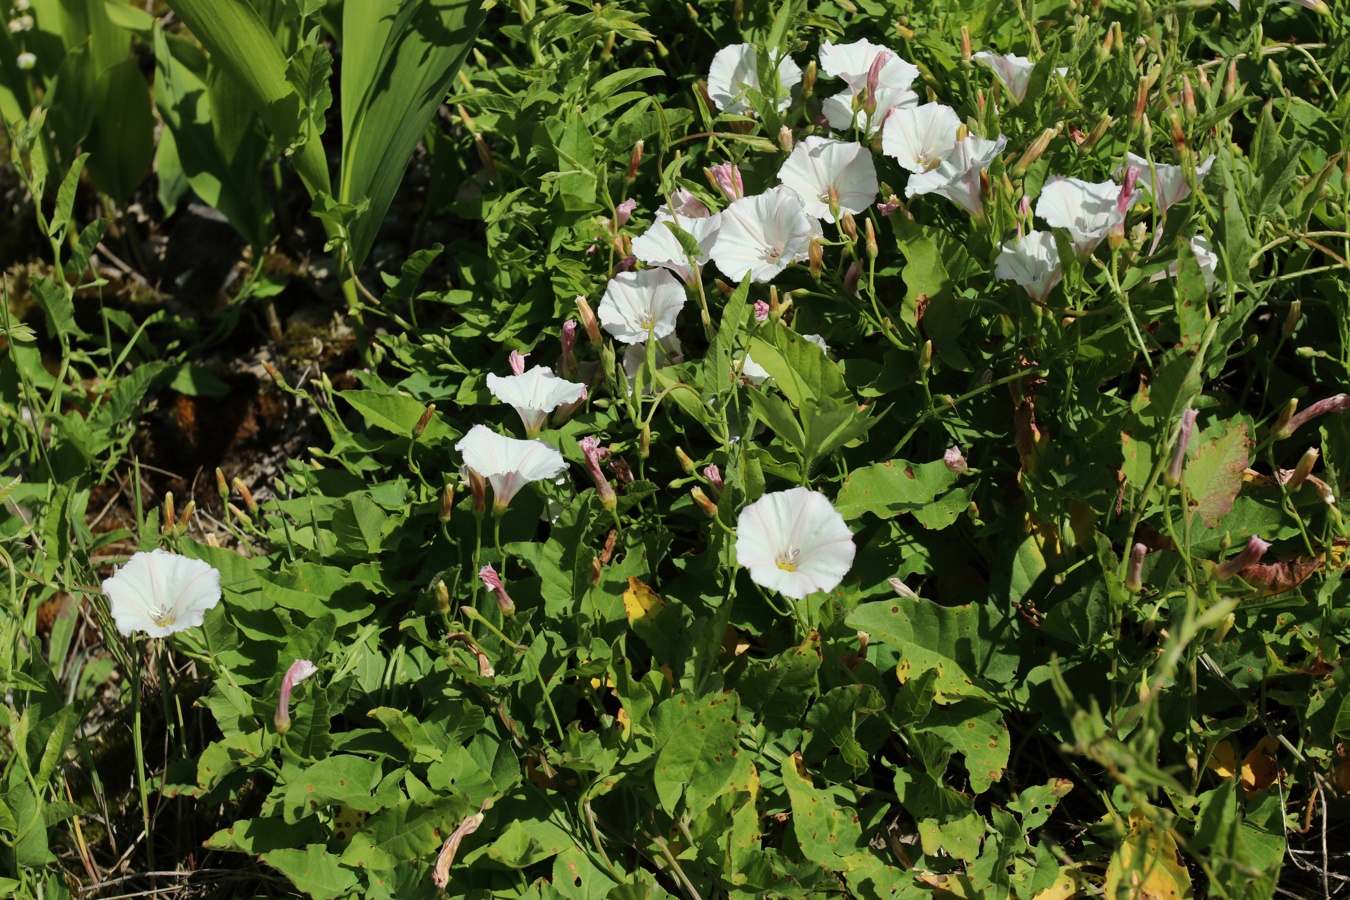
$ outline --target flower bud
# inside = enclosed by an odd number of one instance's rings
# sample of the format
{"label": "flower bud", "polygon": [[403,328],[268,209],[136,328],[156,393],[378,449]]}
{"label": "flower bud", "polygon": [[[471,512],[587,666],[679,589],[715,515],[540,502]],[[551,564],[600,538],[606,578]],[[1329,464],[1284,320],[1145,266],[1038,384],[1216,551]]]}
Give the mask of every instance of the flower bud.
{"label": "flower bud", "polygon": [[278,734],[284,734],[290,729],[291,723],[289,712],[289,706],[292,693],[297,685],[315,674],[319,670],[312,662],[306,659],[298,659],[292,663],[283,677],[277,706],[274,716],[274,723]]}
{"label": "flower bud", "polygon": [[710,500],[700,487],[695,486],[691,491],[691,496],[696,503],[709,518],[715,518],[717,515],[717,505]]}
{"label": "flower bud", "polygon": [[515,605],[506,590],[500,577],[491,564],[483,566],[478,573],[481,581],[494,595],[500,610],[504,616],[514,615]]}
{"label": "flower bud", "polygon": [[640,139],[635,143],[625,175],[625,179],[629,184],[633,183],[636,179],[641,161],[642,161],[644,149],[644,140]]}
{"label": "flower bud", "polygon": [[604,345],[599,324],[595,314],[586,299],[579,294],[574,300],[582,324],[593,346],[598,347]]}
{"label": "flower bud", "polygon": [[1128,563],[1126,576],[1124,582],[1125,589],[1134,595],[1142,591],[1142,567],[1148,548],[1144,543],[1137,543],[1133,545]]}
{"label": "flower bud", "polygon": [[926,340],[920,349],[919,362],[920,369],[925,372],[931,369],[933,349],[931,340]]}
{"label": "flower bud", "polygon": [[454,486],[451,484],[446,484],[443,489],[441,497],[439,516],[439,521],[444,524],[449,522],[452,515],[454,503]]}
{"label": "flower bud", "polygon": [[677,459],[685,473],[689,475],[694,475],[696,470],[696,466],[692,459],[687,454],[682,447],[678,446],[675,449]]}
{"label": "flower bud", "polygon": [[1292,336],[1301,319],[1301,300],[1295,299],[1291,303],[1282,328],[1282,336],[1286,339]]}
{"label": "flower bud", "polygon": [[[968,471],[968,464],[962,453],[958,447],[953,446],[946,451],[943,458],[944,464],[949,471],[959,474],[964,473]],[[926,347],[931,345],[931,342],[926,342]],[[929,351],[931,357],[931,348]]]}
{"label": "flower bud", "polygon": [[474,133],[473,138],[475,149],[484,168],[489,179],[494,181],[498,179],[498,174],[494,159],[488,146],[481,133]]}
{"label": "flower bud", "polygon": [[1247,544],[1239,554],[1231,559],[1215,567],[1213,574],[1214,580],[1225,580],[1239,573],[1248,566],[1257,563],[1268,549],[1271,544],[1254,535],[1249,538]]}
{"label": "flower bud", "polygon": [[691,20],[695,22],[699,20],[699,14],[697,8],[690,3],[686,3],[685,7],[689,15]]}
{"label": "flower bud", "polygon": [[[756,321],[761,323],[767,320],[770,316],[772,308],[770,303],[760,300],[756,300],[753,306],[753,313]],[[776,290],[775,293],[775,299],[776,301]]]}
{"label": "flower bud", "polygon": [[629,221],[633,212],[637,208],[637,203],[635,199],[629,198],[620,203],[616,208],[615,229],[623,228]]}
{"label": "flower bud", "polygon": [[472,514],[480,520],[486,511],[486,480],[474,470],[465,465],[464,473],[468,480],[472,499],[471,506]]}
{"label": "flower bud", "polygon": [[1282,427],[1278,421],[1274,436],[1279,440],[1286,439],[1310,420],[1327,413],[1338,413],[1350,408],[1350,395],[1338,394],[1317,402],[1296,415],[1292,413],[1296,406],[1297,400],[1292,398],[1286,408],[1290,418],[1286,420],[1284,411],[1281,414]]}
{"label": "flower bud", "polygon": [[[856,242],[858,235],[858,231],[854,217],[851,212],[844,212],[840,218],[839,218],[841,229],[851,242]],[[832,196],[834,191],[832,186],[831,190]]]}
{"label": "flower bud", "polygon": [[179,516],[177,524],[174,527],[174,533],[179,536],[186,534],[188,527],[195,512],[195,500],[189,500],[189,501]]}
{"label": "flower bud", "polygon": [[897,595],[910,599],[918,599],[917,593],[909,587],[898,577],[888,578],[888,582]]}
{"label": "flower bud", "polygon": [[1175,487],[1180,481],[1189,443],[1198,413],[1192,409],[1186,409],[1182,414],[1178,436],[1174,445],[1172,457],[1164,477],[1165,484],[1169,487]]}
{"label": "flower bud", "polygon": [[259,507],[249,488],[244,483],[240,478],[237,477],[232,480],[233,487],[239,494],[244,503],[245,507],[251,515],[257,515]]}
{"label": "flower bud", "polygon": [[171,534],[173,528],[176,523],[176,516],[174,502],[174,498],[172,492],[166,492],[163,502],[163,521],[161,527],[162,533],[167,536]]}
{"label": "flower bud", "polygon": [[965,123],[961,123],[957,129],[956,136],[956,140],[958,143],[965,140],[969,135],[969,128]]}
{"label": "flower bud", "polygon": [[811,60],[805,70],[801,84],[801,90],[803,98],[810,97],[813,92],[815,83],[817,76],[817,64],[815,60]]}
{"label": "flower bud", "polygon": [[1091,150],[1101,139],[1106,133],[1109,127],[1114,121],[1113,117],[1108,114],[1104,114],[1093,129],[1079,146],[1085,152]]}
{"label": "flower bud", "polygon": [[16,58],[16,66],[22,71],[29,71],[35,68],[37,61],[36,55],[30,51],[25,51],[18,54]]}
{"label": "flower bud", "polygon": [[1231,60],[1227,63],[1225,78],[1225,84],[1223,90],[1223,100],[1227,102],[1233,99],[1236,94],[1238,89],[1237,76],[1237,64],[1236,60]]}
{"label": "flower bud", "polygon": [[963,62],[970,62],[972,59],[972,47],[971,38],[968,26],[963,24],[960,31],[960,42],[961,58]]}
{"label": "flower bud", "polygon": [[639,457],[644,460],[648,458],[650,453],[651,431],[649,425],[645,424],[641,428],[639,443]]}
{"label": "flower bud", "polygon": [[243,526],[252,527],[252,520],[247,513],[230,503],[226,503],[226,508],[229,513],[233,515],[238,523]]}
{"label": "flower bud", "polygon": [[1179,152],[1184,154],[1187,145],[1184,127],[1180,119],[1175,110],[1168,111],[1168,121],[1170,133],[1175,149]]}
{"label": "flower bud", "polygon": [[464,837],[475,832],[485,819],[484,813],[478,812],[466,817],[448,838],[438,856],[433,872],[433,882],[437,888],[444,890],[448,886],[450,869],[453,863],[459,847]]}
{"label": "flower bud", "polygon": [[1320,451],[1316,448],[1309,447],[1303,454],[1289,478],[1285,483],[1285,487],[1292,492],[1301,487],[1308,479],[1320,455]]}
{"label": "flower bud", "polygon": [[714,187],[720,191],[727,200],[736,200],[745,196],[745,192],[743,180],[738,168],[734,163],[721,163],[704,171]]}
{"label": "flower bud", "polygon": [[866,248],[869,258],[876,259],[879,254],[879,250],[872,220],[870,217],[865,220],[865,230]]}
{"label": "flower bud", "polygon": [[858,286],[860,277],[860,271],[857,262],[853,261],[844,275],[844,287],[845,291],[854,296],[859,296]]}
{"label": "flower bud", "polygon": [[1061,122],[1053,127],[1048,127],[1036,138],[1022,155],[1014,164],[1010,173],[1015,177],[1022,177],[1033,163],[1043,155],[1052,139],[1057,136],[1065,124]]}
{"label": "flower bud", "polygon": [[822,242],[817,238],[813,237],[810,242],[808,248],[809,270],[813,279],[818,282],[822,276],[823,268],[823,260],[824,248]]}
{"label": "flower bud", "polygon": [[448,614],[450,607],[450,598],[448,587],[443,580],[438,578],[434,584],[433,591],[436,601],[438,611],[443,614]]}
{"label": "flower bud", "polygon": [[794,140],[792,132],[786,125],[780,126],[778,134],[778,143],[782,151],[788,153],[792,151],[794,144]]}
{"label": "flower bud", "polygon": [[1108,28],[1106,36],[1102,42],[1098,49],[1098,59],[1103,62],[1107,60],[1110,56],[1115,43],[1115,30]]}
{"label": "flower bud", "polygon": [[[915,35],[915,31],[907,26],[904,22],[897,22],[895,26],[896,31],[901,37],[907,40],[913,40]],[[849,11],[856,12],[856,8]]]}
{"label": "flower bud", "polygon": [[421,437],[428,425],[435,411],[435,405],[430,403],[415,425],[412,431],[412,438],[415,440]]}
{"label": "flower bud", "polygon": [[1193,89],[1189,77],[1183,74],[1182,79],[1182,102],[1183,110],[1187,118],[1192,120],[1196,118],[1198,112]]}
{"label": "flower bud", "polygon": [[600,447],[598,438],[594,436],[589,436],[579,441],[579,445],[585,457],[587,469],[592,478],[602,505],[608,510],[614,511],[617,503],[615,493],[607,478],[601,470],[600,461],[609,454],[609,449]]}
{"label": "flower bud", "polygon": [[1131,127],[1137,127],[1142,119],[1147,108],[1150,79],[1146,74],[1139,77],[1131,118]]}
{"label": "flower bud", "polygon": [[724,482],[718,466],[714,465],[709,465],[703,470],[703,474],[709,482],[720,494],[724,489]]}

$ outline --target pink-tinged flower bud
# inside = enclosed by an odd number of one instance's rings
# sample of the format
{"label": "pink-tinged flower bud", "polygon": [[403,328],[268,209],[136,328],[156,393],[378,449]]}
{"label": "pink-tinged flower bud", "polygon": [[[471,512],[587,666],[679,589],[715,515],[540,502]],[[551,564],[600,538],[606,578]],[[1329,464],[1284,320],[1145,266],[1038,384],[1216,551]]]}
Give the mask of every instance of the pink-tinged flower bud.
{"label": "pink-tinged flower bud", "polygon": [[1286,439],[1310,420],[1327,413],[1338,413],[1350,408],[1350,395],[1344,394],[1338,394],[1320,401],[1291,417],[1281,428],[1277,428],[1275,436],[1277,440]]}
{"label": "pink-tinged flower bud", "polygon": [[686,474],[693,475],[696,469],[695,464],[682,447],[677,446],[675,450],[679,463]]}
{"label": "pink-tinged flower bud", "polygon": [[1198,413],[1194,410],[1188,409],[1182,412],[1180,427],[1169,465],[1165,473],[1164,482],[1169,487],[1175,487],[1180,481],[1189,443]]}
{"label": "pink-tinged flower bud", "polygon": [[693,499],[703,512],[710,518],[715,518],[717,515],[717,506],[705,493],[701,488],[696,486],[691,491],[691,495]]}
{"label": "pink-tinged flower bud", "polygon": [[634,271],[636,268],[637,260],[635,256],[629,255],[622,258],[613,268],[609,274],[610,279],[616,275],[621,273]]}
{"label": "pink-tinged flower bud", "polygon": [[1106,36],[1098,50],[1098,59],[1104,62],[1110,57],[1115,41],[1115,33],[1113,29],[1108,29]]}
{"label": "pink-tinged flower bud", "polygon": [[1146,75],[1140,75],[1131,117],[1131,127],[1137,127],[1143,117],[1147,107],[1150,78]]}
{"label": "pink-tinged flower bud", "polygon": [[283,677],[281,685],[277,708],[274,716],[274,723],[278,734],[284,734],[290,729],[291,723],[289,712],[289,707],[291,696],[295,686],[312,676],[319,670],[310,660],[300,659],[293,662]]}
{"label": "pink-tinged flower bud", "polygon": [[1123,216],[1128,210],[1136,191],[1136,185],[1141,172],[1140,167],[1136,166],[1129,166],[1126,170],[1120,192],[1117,199],[1117,212]]}
{"label": "pink-tinged flower bud", "polygon": [[875,115],[877,106],[876,99],[879,90],[881,71],[894,55],[889,51],[884,50],[875,56],[867,74],[866,89],[866,96],[864,109],[869,117]]}
{"label": "pink-tinged flower bud", "polygon": [[604,345],[599,323],[594,312],[587,301],[583,296],[579,295],[574,300],[582,324],[593,346],[598,348]]}
{"label": "pink-tinged flower bud", "polygon": [[1213,574],[1214,580],[1225,580],[1238,574],[1245,568],[1258,562],[1271,545],[1254,534],[1240,553],[1231,559],[1215,567]]}
{"label": "pink-tinged flower bud", "polygon": [[888,578],[888,582],[897,595],[910,599],[918,599],[918,594],[904,583],[900,578],[896,577]]}
{"label": "pink-tinged flower bud", "polygon": [[1186,152],[1186,139],[1184,127],[1180,118],[1174,109],[1168,112],[1168,122],[1170,133],[1175,149],[1180,153]]}
{"label": "pink-tinged flower bud", "polygon": [[1301,487],[1308,479],[1320,455],[1320,451],[1316,448],[1308,448],[1302,456],[1285,483],[1286,488],[1292,492]]}
{"label": "pink-tinged flower bud", "polygon": [[512,374],[518,376],[523,374],[525,370],[525,361],[529,354],[513,350],[509,353],[508,360]]}
{"label": "pink-tinged flower bud", "polygon": [[435,411],[435,404],[430,404],[416,423],[412,431],[412,438],[415,440],[421,437],[430,422]]}
{"label": "pink-tinged flower bud", "polygon": [[819,281],[823,272],[823,260],[824,250],[823,243],[817,238],[813,237],[808,246],[809,271],[814,280]]}
{"label": "pink-tinged flower bud", "polygon": [[1230,60],[1227,65],[1223,98],[1225,102],[1230,101],[1236,94],[1238,89],[1237,74],[1237,60]]}
{"label": "pink-tinged flower bud", "polygon": [[1144,543],[1136,543],[1132,548],[1128,564],[1124,585],[1129,593],[1136,594],[1142,590],[1142,567],[1148,548]]}
{"label": "pink-tinged flower bud", "polygon": [[449,872],[463,838],[475,832],[484,820],[484,814],[480,812],[468,816],[456,829],[446,841],[438,857],[433,873],[433,881],[437,888],[444,889],[448,886]]}
{"label": "pink-tinged flower bud", "polygon": [[613,488],[602,471],[600,465],[601,460],[610,454],[608,449],[600,447],[599,440],[593,436],[589,436],[580,440],[579,445],[586,459],[586,467],[594,482],[602,505],[608,510],[614,510],[616,506],[616,496]]}
{"label": "pink-tinged flower bud", "polygon": [[636,200],[629,198],[617,205],[616,212],[615,229],[623,228],[629,221],[633,212],[637,206]]}
{"label": "pink-tinged flower bud", "polygon": [[440,506],[439,521],[444,524],[449,522],[452,516],[454,501],[454,486],[448,483],[444,488],[442,493]]}
{"label": "pink-tinged flower bud", "polygon": [[761,300],[756,300],[753,308],[756,321],[763,322],[769,318],[770,312],[770,304]]}
{"label": "pink-tinged flower bud", "polygon": [[472,498],[471,511],[475,517],[480,518],[486,513],[486,480],[474,470],[466,466],[463,472],[469,483]]}
{"label": "pink-tinged flower bud", "polygon": [[856,261],[853,261],[846,272],[844,280],[844,287],[845,291],[855,296],[859,296],[858,286],[860,277],[860,271]]}
{"label": "pink-tinged flower bud", "polygon": [[1182,95],[1183,109],[1188,119],[1194,119],[1197,115],[1198,111],[1192,86],[1188,76],[1182,75]]}
{"label": "pink-tinged flower bud", "polygon": [[574,379],[578,372],[578,366],[574,351],[575,347],[577,322],[570,319],[563,324],[561,332],[561,353],[559,366],[561,375],[569,380]]}
{"label": "pink-tinged flower bud", "polygon": [[884,216],[889,216],[899,209],[901,205],[897,197],[893,200],[877,203],[877,210]]}
{"label": "pink-tinged flower bud", "polygon": [[1330,506],[1335,504],[1336,500],[1335,492],[1330,485],[1316,476],[1309,474],[1306,478],[1307,483],[1313,486],[1319,497],[1324,503]]}
{"label": "pink-tinged flower bud", "polygon": [[958,447],[953,446],[947,450],[944,454],[943,460],[946,467],[951,472],[959,474],[968,471],[968,464],[962,453]]}
{"label": "pink-tinged flower bud", "polygon": [[709,170],[711,179],[714,186],[719,189],[727,200],[736,200],[745,196],[744,184],[738,168],[734,163],[723,163],[714,166]]}
{"label": "pink-tinged flower bud", "polygon": [[644,141],[640,139],[636,142],[632,152],[627,170],[625,174],[625,180],[630,184],[635,181],[638,173],[639,166],[643,158],[644,146]]}
{"label": "pink-tinged flower bud", "polygon": [[[495,670],[484,651],[468,633],[460,631],[447,634],[445,639],[447,643],[461,642],[476,658],[480,677],[490,677],[495,676]],[[441,590],[445,590],[443,582],[438,582],[438,586]],[[448,593],[447,591],[446,608],[443,612],[448,612]]]}
{"label": "pink-tinged flower bud", "polygon": [[500,577],[491,564],[483,566],[479,571],[479,578],[486,587],[492,591],[502,614],[506,616],[514,615],[515,605],[506,590]]}
{"label": "pink-tinged flower bud", "polygon": [[724,482],[719,467],[714,464],[706,467],[703,471],[703,475],[720,494],[724,489]]}

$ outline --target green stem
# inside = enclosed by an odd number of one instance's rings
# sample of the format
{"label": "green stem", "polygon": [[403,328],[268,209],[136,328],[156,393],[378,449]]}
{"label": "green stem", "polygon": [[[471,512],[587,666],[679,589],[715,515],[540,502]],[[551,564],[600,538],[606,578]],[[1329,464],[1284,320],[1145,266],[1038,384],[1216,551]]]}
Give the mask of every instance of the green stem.
{"label": "green stem", "polygon": [[156,868],[153,835],[152,836],[142,730],[141,698],[142,680],[142,647],[138,644],[134,652],[132,695],[133,715],[133,744],[136,766],[137,781],[146,846],[148,868],[153,872]]}

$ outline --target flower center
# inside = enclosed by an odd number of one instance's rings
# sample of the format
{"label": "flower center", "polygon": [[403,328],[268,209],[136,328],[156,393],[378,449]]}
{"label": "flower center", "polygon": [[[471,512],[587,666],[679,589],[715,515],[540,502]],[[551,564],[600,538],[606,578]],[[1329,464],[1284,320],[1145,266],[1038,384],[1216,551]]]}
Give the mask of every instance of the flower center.
{"label": "flower center", "polygon": [[649,330],[653,329],[656,323],[656,318],[654,314],[649,311],[642,313],[638,320],[639,327],[645,330]]}
{"label": "flower center", "polygon": [[764,260],[769,263],[777,263],[785,251],[783,245],[779,244],[766,248],[763,256]]}
{"label": "flower center", "polygon": [[172,610],[170,606],[166,605],[160,607],[152,613],[152,618],[156,625],[162,628],[171,626],[175,620],[172,616]]}
{"label": "flower center", "polygon": [[922,150],[916,156],[915,163],[923,167],[924,172],[932,171],[942,164],[942,159],[929,150]]}
{"label": "flower center", "polygon": [[797,570],[800,553],[800,549],[796,548],[791,548],[779,554],[776,559],[776,566],[783,571],[794,572]]}

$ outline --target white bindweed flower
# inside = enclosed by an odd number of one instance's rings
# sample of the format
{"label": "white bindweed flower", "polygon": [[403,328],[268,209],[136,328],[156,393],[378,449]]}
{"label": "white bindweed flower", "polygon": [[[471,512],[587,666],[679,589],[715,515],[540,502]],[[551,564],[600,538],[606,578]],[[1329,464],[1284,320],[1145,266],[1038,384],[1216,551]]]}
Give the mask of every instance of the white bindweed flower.
{"label": "white bindweed flower", "polygon": [[[1138,184],[1152,196],[1160,212],[1165,212],[1168,208],[1186,198],[1191,192],[1182,166],[1157,163],[1150,164],[1148,160],[1133,153],[1127,153],[1125,164],[1117,171],[1116,176],[1121,178],[1131,166],[1139,169]],[[1197,184],[1203,180],[1210,170],[1216,157],[1211,155],[1196,167],[1195,177]]]}
{"label": "white bindweed flower", "polygon": [[737,563],[746,568],[755,583],[795,599],[801,599],[818,590],[830,590],[837,586],[850,569],[856,552],[852,534],[842,517],[823,494],[803,487],[764,494],[760,499],[742,509],[738,519],[736,545]]}
{"label": "white bindweed flower", "polygon": [[[1207,291],[1212,291],[1217,283],[1217,275],[1218,257],[1212,250],[1209,242],[1203,235],[1198,235],[1189,240],[1190,248],[1201,270],[1205,283]],[[1161,280],[1165,277],[1177,277],[1179,273],[1180,262],[1174,262],[1163,272],[1158,272],[1150,278],[1151,283]]]}
{"label": "white bindweed flower", "polygon": [[599,320],[606,330],[620,342],[626,344],[643,343],[652,335],[659,340],[673,332],[679,312],[685,304],[687,296],[683,285],[669,270],[658,268],[635,272],[623,272],[611,279],[597,311]]}
{"label": "white bindweed flower", "polygon": [[830,195],[832,188],[840,211],[857,215],[872,205],[877,195],[878,182],[871,152],[857,143],[847,143],[817,136],[808,136],[796,145],[778,173],[780,180],[800,197],[807,214],[833,223]]}
{"label": "white bindweed flower", "polygon": [[[767,94],[765,87],[761,86],[758,74],[757,52],[753,44],[743,43],[725,47],[717,52],[712,61],[708,78],[708,92],[714,104],[726,114],[741,115],[754,112],[746,97],[747,89]],[[802,71],[790,57],[784,56],[776,69],[780,87],[777,108],[781,111],[789,107],[791,89],[801,81]]]}
{"label": "white bindweed flower", "polygon": [[767,282],[785,269],[789,263],[806,260],[811,239],[822,235],[818,221],[807,214],[801,198],[789,187],[780,185],[761,194],[734,201],[721,213],[722,223],[718,238],[711,251],[711,256],[721,272],[729,278],[739,282],[747,273],[757,282]]}
{"label": "white bindweed flower", "polygon": [[883,128],[883,152],[896,159],[901,166],[912,173],[921,174],[934,170],[953,152],[957,143],[957,133],[962,122],[953,108],[934,102],[919,106],[896,109],[887,118]]}
{"label": "white bindweed flower", "polygon": [[489,390],[495,398],[512,406],[519,414],[528,436],[532,437],[540,431],[549,413],[561,405],[574,403],[584,398],[586,391],[585,386],[559,377],[546,367],[537,366],[521,374],[502,377],[490,372],[486,379]]}
{"label": "white bindweed flower", "polygon": [[[1113,182],[1090,183],[1079,179],[1052,175],[1046,181],[1036,204],[1035,213],[1053,228],[1067,228],[1080,258],[1089,255],[1114,226],[1123,224],[1124,216],[1121,200],[1121,187]],[[1123,204],[1125,210],[1139,196],[1136,190]]]}
{"label": "white bindweed flower", "polygon": [[483,425],[474,425],[455,447],[463,457],[465,466],[491,483],[494,491],[494,513],[501,515],[521,488],[528,482],[554,478],[565,470],[566,462],[557,450],[540,440],[520,440],[502,436]]}
{"label": "white bindweed flower", "polygon": [[700,251],[695,261],[700,268],[708,262],[711,249],[716,242],[721,223],[720,214],[707,216],[705,207],[705,216],[693,217],[685,214],[671,216],[664,208],[657,213],[656,221],[640,236],[632,240],[632,252],[636,258],[650,265],[662,267],[675,273],[688,284],[696,280],[695,271],[680,241],[668,223],[674,224],[693,238]]}
{"label": "white bindweed flower", "polygon": [[[920,97],[910,87],[919,74],[917,67],[901,58],[888,49],[865,40],[837,45],[826,42],[819,50],[820,67],[827,75],[840,78],[848,85],[848,89],[822,101],[822,112],[833,129],[843,131],[851,130],[856,124],[869,138],[880,130],[888,112],[897,107],[917,105]],[[870,80],[875,81],[870,102],[866,99]],[[873,107],[870,115],[865,108],[866,104]]]}
{"label": "white bindweed flower", "polygon": [[[973,54],[973,59],[989,67],[1002,83],[1010,95],[1019,103],[1024,100],[1036,64],[1025,57],[1012,54],[1000,55],[987,51],[981,51]],[[1067,67],[1059,67],[1055,71],[1063,76],[1068,72]]]}
{"label": "white bindweed flower", "polygon": [[1044,303],[1054,287],[1061,280],[1062,268],[1058,250],[1052,232],[1032,231],[1021,238],[1006,242],[996,258],[995,275],[1000,280],[1011,280],[1023,287],[1031,298],[1040,303]]}
{"label": "white bindweed flower", "polygon": [[102,583],[102,591],[109,598],[111,613],[119,632],[126,637],[140,630],[152,637],[163,637],[202,624],[206,612],[216,606],[222,596],[219,571],[206,562],[159,549],[148,552],[138,552],[112,576]]}
{"label": "white bindweed flower", "polygon": [[971,134],[957,142],[952,152],[932,171],[910,176],[906,188],[906,197],[936,192],[977,218],[983,216],[983,203],[980,194],[980,173],[994,161],[1006,146],[1007,138],[1002,135],[992,141]]}

